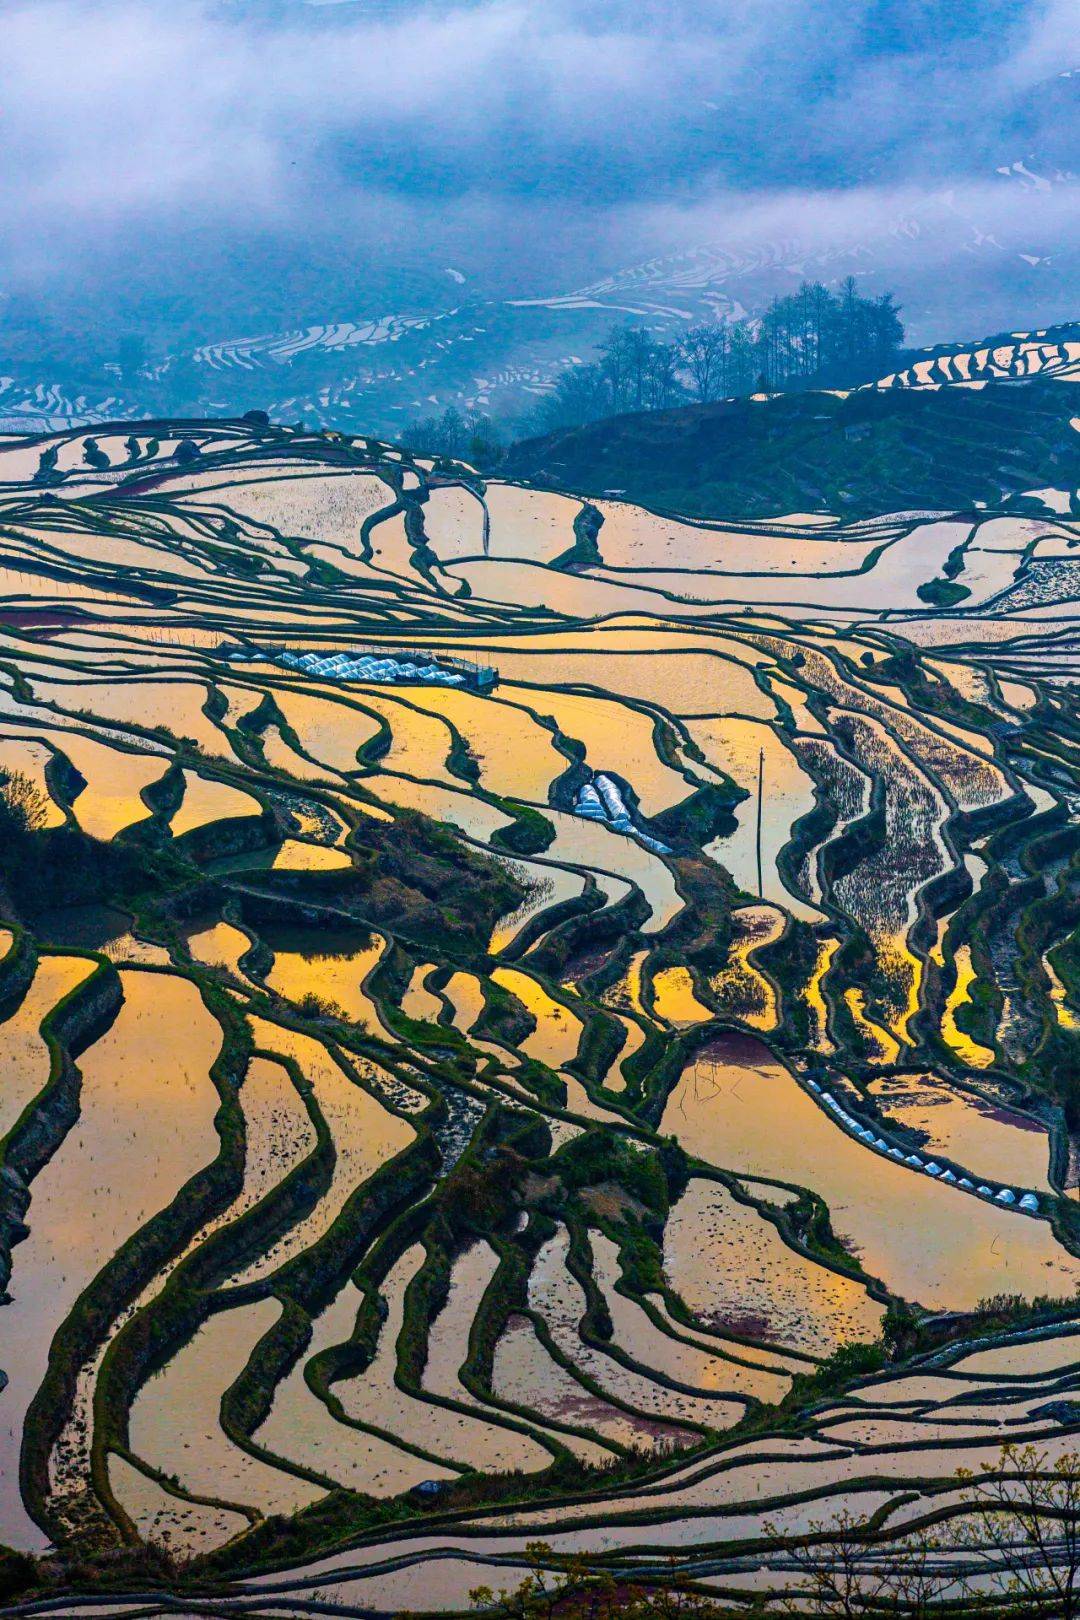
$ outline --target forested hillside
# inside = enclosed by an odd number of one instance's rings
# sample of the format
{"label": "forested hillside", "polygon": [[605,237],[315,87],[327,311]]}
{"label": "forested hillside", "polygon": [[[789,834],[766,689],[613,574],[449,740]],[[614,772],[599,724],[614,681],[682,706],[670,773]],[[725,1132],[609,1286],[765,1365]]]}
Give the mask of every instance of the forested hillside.
{"label": "forested hillside", "polygon": [[[915,371],[941,363],[938,352],[909,369],[913,386],[902,386],[907,372],[889,377],[887,386],[851,391],[803,391],[736,398],[666,410],[630,413],[526,440],[509,448],[499,475],[585,493],[617,492],[633,500],[692,515],[767,516],[798,510],[845,510],[854,514],[999,502],[1022,491],[1060,481],[1075,487],[1080,477],[1075,433],[1068,426],[1076,408],[1072,390],[1053,374],[1017,383],[1008,376],[975,379],[976,386],[917,385]],[[1069,365],[1068,349],[1078,346],[1068,340],[1054,344]]]}

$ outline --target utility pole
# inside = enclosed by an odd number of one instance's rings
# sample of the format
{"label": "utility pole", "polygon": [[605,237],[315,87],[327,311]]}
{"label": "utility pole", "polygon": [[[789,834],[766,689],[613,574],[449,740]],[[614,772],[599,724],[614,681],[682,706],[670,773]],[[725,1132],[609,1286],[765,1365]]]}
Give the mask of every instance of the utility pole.
{"label": "utility pole", "polygon": [[762,839],[763,795],[764,751],[762,747],[759,751],[759,766],[756,835],[757,878],[759,899],[763,899]]}

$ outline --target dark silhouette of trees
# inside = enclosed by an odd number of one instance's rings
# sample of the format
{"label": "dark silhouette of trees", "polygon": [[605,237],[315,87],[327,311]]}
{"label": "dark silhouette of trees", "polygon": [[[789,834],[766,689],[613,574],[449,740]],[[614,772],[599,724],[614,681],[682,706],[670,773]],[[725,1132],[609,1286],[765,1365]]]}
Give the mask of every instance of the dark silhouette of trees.
{"label": "dark silhouette of trees", "polygon": [[866,299],[858,293],[854,279],[848,278],[836,294],[820,283],[804,283],[795,294],[775,298],[759,320],[719,320],[696,324],[671,343],[656,342],[644,327],[630,324],[613,327],[600,345],[597,360],[564,369],[526,426],[534,434],[580,425],[611,415],[663,408],[691,399],[701,403],[756,391],[818,386],[848,386],[880,376],[893,365],[905,333],[891,293]]}
{"label": "dark silhouette of trees", "polygon": [[34,476],[34,483],[47,483],[54,480],[59,452],[59,446],[53,445],[47,447],[41,452],[38,469]]}
{"label": "dark silhouette of trees", "polygon": [[30,835],[44,828],[48,819],[48,804],[26,773],[15,770],[0,772],[0,839],[6,844],[22,842]]}
{"label": "dark silhouette of trees", "polygon": [[772,381],[789,386],[813,383],[839,386],[870,378],[887,370],[903,340],[904,330],[891,294],[871,299],[859,297],[854,278],[848,277],[836,296],[820,283],[804,283],[796,294],[774,299],[762,318],[758,338],[763,373]]}
{"label": "dark silhouette of trees", "polygon": [[599,403],[606,404],[608,412],[662,408],[675,402],[684,392],[679,373],[678,347],[655,342],[643,328],[628,325],[612,328],[600,349],[599,376]]}
{"label": "dark silhouette of trees", "polygon": [[107,469],[110,465],[109,457],[102,451],[98,442],[95,438],[90,437],[83,441],[83,459],[92,469],[101,470]]}
{"label": "dark silhouette of trees", "polygon": [[[630,323],[613,326],[598,347],[595,359],[565,368],[521,428],[526,436],[579,426],[618,414],[664,409],[691,400],[701,403],[760,391],[819,386],[847,386],[876,378],[894,366],[905,333],[891,293],[866,299],[858,293],[854,279],[849,277],[835,294],[820,283],[804,283],[795,294],[775,298],[760,319],[718,320],[695,324],[670,343],[656,340],[645,326]],[[451,406],[407,424],[401,439],[416,454],[467,461],[484,471],[497,467],[505,452],[499,431],[488,415]]]}
{"label": "dark silhouette of trees", "polygon": [[502,457],[504,446],[496,425],[488,415],[473,411],[464,414],[451,404],[440,414],[414,420],[406,426],[401,441],[415,454],[434,458],[445,457],[485,468],[496,465]]}

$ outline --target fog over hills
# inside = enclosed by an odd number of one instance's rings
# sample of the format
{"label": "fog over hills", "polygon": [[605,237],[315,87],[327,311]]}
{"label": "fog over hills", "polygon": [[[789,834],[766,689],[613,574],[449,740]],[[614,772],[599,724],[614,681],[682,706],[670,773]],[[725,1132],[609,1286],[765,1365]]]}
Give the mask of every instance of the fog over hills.
{"label": "fog over hills", "polygon": [[894,290],[916,345],[1070,318],[1075,244],[1077,45],[1067,5],[984,5],[970,18],[936,2],[911,10],[867,0],[828,22],[803,0],[775,0],[751,8],[729,3],[697,7],[562,2],[539,11],[498,0],[421,11],[395,3],[192,4],[171,15],[136,0],[50,0],[8,8],[0,54],[5,59],[6,221],[0,264],[0,421],[33,430],[123,415],[267,408],[273,415],[391,433],[411,416],[453,403],[518,418],[560,369],[587,355],[614,319],[640,322],[666,338],[702,316],[754,314],[808,277],[832,284],[853,273],[868,293]]}

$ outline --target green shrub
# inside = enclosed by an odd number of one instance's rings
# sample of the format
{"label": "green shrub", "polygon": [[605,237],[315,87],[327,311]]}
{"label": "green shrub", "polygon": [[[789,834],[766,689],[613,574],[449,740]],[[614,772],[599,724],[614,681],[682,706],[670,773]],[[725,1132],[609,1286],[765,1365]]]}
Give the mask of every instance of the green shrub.
{"label": "green shrub", "polygon": [[923,601],[938,607],[951,607],[971,596],[970,590],[954,581],[945,579],[934,579],[917,587],[917,595]]}
{"label": "green shrub", "polygon": [[532,855],[541,853],[548,848],[555,838],[555,829],[551,822],[538,811],[531,807],[515,803],[506,803],[502,807],[516,818],[509,827],[500,828],[492,835],[491,844],[520,855]]}

